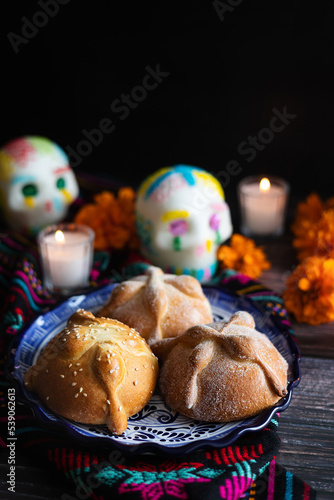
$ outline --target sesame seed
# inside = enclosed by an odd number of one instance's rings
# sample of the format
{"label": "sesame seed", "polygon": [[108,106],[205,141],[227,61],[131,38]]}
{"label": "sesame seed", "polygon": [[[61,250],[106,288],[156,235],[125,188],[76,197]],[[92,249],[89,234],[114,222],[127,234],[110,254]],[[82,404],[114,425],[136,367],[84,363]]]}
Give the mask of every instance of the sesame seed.
{"label": "sesame seed", "polygon": [[79,392],[80,394],[83,390],[83,387],[80,387]]}
{"label": "sesame seed", "polygon": [[46,373],[49,373],[49,369],[46,369]]}
{"label": "sesame seed", "polygon": [[136,380],[135,382],[134,380],[133,385],[137,386],[138,382]]}
{"label": "sesame seed", "polygon": [[111,357],[110,356],[109,352],[108,354],[107,352],[107,358]]}
{"label": "sesame seed", "polygon": [[107,399],[106,401],[108,405],[110,405],[110,401]]}
{"label": "sesame seed", "polygon": [[83,368],[81,368],[78,370],[79,372],[83,371]]}
{"label": "sesame seed", "polygon": [[84,395],[82,396],[87,397],[87,394],[85,393],[82,394]]}
{"label": "sesame seed", "polygon": [[112,364],[111,363],[110,359],[107,360],[108,364]]}
{"label": "sesame seed", "polygon": [[95,339],[98,338],[94,335],[92,335],[91,338]]}
{"label": "sesame seed", "polygon": [[122,407],[120,405],[118,408],[118,411],[121,411],[122,409]]}
{"label": "sesame seed", "polygon": [[70,385],[74,386],[77,385],[77,384],[78,383],[74,382]]}
{"label": "sesame seed", "polygon": [[79,395],[79,393],[76,393],[74,396],[74,398],[77,398]]}
{"label": "sesame seed", "polygon": [[145,369],[146,367],[147,369],[147,365],[143,365]]}
{"label": "sesame seed", "polygon": [[110,374],[114,372],[116,370],[113,369],[109,371]]}
{"label": "sesame seed", "polygon": [[137,367],[135,367],[135,371],[138,371],[140,369]]}
{"label": "sesame seed", "polygon": [[77,361],[76,366],[80,366],[80,363],[78,362]]}
{"label": "sesame seed", "polygon": [[126,344],[126,343],[123,339],[122,344]]}
{"label": "sesame seed", "polygon": [[112,353],[111,354],[112,357],[116,355],[115,354],[114,352]]}
{"label": "sesame seed", "polygon": [[72,367],[72,363],[71,362],[68,366],[68,368],[71,368]]}
{"label": "sesame seed", "polygon": [[155,368],[153,364],[152,367],[153,371]]}
{"label": "sesame seed", "polygon": [[64,343],[67,339],[65,337],[61,339]]}
{"label": "sesame seed", "polygon": [[62,374],[60,374],[61,379],[62,378],[64,378],[66,377]]}
{"label": "sesame seed", "polygon": [[47,395],[46,400],[49,400],[49,396],[48,397]]}
{"label": "sesame seed", "polygon": [[75,377],[77,375],[77,371],[74,371],[73,374]]}
{"label": "sesame seed", "polygon": [[101,360],[101,357],[99,357],[97,358],[95,359],[99,361]]}

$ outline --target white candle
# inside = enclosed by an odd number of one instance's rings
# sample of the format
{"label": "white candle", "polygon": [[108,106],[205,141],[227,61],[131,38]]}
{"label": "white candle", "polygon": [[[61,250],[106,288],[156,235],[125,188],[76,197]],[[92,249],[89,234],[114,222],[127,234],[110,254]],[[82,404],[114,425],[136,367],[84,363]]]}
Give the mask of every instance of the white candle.
{"label": "white candle", "polygon": [[39,236],[39,242],[41,251],[43,266],[45,283],[48,288],[54,291],[72,291],[76,289],[83,288],[88,285],[89,274],[92,266],[94,232],[85,226],[71,224],[66,225],[51,226],[42,231]]}
{"label": "white candle", "polygon": [[242,180],[239,185],[239,199],[241,211],[241,231],[247,235],[278,235],[283,233],[286,208],[289,186],[284,180],[276,178],[269,179],[265,178],[260,178],[251,176]]}

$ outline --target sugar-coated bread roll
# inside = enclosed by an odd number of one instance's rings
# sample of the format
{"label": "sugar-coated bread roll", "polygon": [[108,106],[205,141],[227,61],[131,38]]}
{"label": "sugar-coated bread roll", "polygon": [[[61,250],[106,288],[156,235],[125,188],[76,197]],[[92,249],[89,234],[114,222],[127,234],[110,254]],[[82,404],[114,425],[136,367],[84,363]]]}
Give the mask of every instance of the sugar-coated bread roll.
{"label": "sugar-coated bread roll", "polygon": [[79,308],[68,320],[66,328],[52,338],[43,349],[36,363],[25,374],[24,381],[28,390],[35,392],[51,411],[77,422],[95,425],[106,424],[113,434],[120,434],[126,430],[128,418],[143,408],[150,399],[155,388],[159,368],[157,359],[144,339],[133,329],[116,320],[101,317],[97,318],[90,312]]}
{"label": "sugar-coated bread roll", "polygon": [[178,336],[191,326],[213,321],[210,303],[204,295],[200,282],[192,276],[182,275],[164,274],[160,268],[153,266],[149,266],[145,274],[133,278],[116,285],[105,305],[97,314],[102,316],[114,318],[134,328],[146,339],[149,344],[159,339]]}
{"label": "sugar-coated bread roll", "polygon": [[150,345],[161,362],[160,374],[158,383],[162,395],[171,408],[196,420],[222,422],[226,422],[251,417],[272,406],[287,394],[287,372],[288,364],[266,335],[256,331],[253,317],[245,311],[239,311],[233,315],[228,322],[218,322],[206,325],[193,326],[177,338],[161,340]]}

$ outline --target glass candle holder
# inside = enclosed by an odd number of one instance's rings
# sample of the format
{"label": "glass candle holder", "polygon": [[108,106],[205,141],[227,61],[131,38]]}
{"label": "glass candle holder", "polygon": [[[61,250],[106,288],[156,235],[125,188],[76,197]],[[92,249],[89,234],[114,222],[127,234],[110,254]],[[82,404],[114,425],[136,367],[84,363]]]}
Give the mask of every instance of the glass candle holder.
{"label": "glass candle holder", "polygon": [[241,232],[247,236],[257,235],[260,236],[278,236],[283,233],[285,221],[287,204],[290,187],[286,181],[277,177],[268,178],[259,176],[250,176],[243,179],[238,186],[238,196],[240,205],[241,225]]}
{"label": "glass candle holder", "polygon": [[93,230],[87,226],[71,223],[52,225],[47,227],[39,233],[38,238],[39,249],[41,254],[45,286],[51,292],[64,295],[74,294],[83,290],[89,283],[89,277],[92,266],[93,258],[93,246],[95,234]]}

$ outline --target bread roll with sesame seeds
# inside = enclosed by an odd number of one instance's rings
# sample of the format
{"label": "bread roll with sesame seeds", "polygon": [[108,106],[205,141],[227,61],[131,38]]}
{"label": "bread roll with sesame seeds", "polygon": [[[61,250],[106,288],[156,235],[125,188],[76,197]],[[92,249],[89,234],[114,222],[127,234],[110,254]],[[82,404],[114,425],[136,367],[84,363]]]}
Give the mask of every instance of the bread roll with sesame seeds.
{"label": "bread roll with sesame seeds", "polygon": [[44,404],[52,411],[64,417],[80,423],[95,425],[106,424],[112,433],[119,435],[127,429],[127,419],[142,409],[150,399],[156,385],[159,367],[157,359],[144,339],[133,329],[117,320],[101,317],[97,318],[90,312],[79,308],[68,320],[66,328],[52,338],[43,349],[36,363],[27,370],[24,377],[24,382],[28,390],[36,392]]}
{"label": "bread roll with sesame seeds", "polygon": [[288,364],[267,336],[256,330],[253,317],[245,311],[237,311],[228,322],[217,322],[205,325],[198,325],[190,328],[180,336],[174,339],[164,339],[151,344],[151,348],[158,358],[161,364],[158,384],[162,395],[170,407],[182,414],[197,420],[212,422],[227,422],[251,417],[271,407],[287,394],[287,376]]}
{"label": "bread roll with sesame seeds", "polygon": [[96,314],[99,315],[114,318],[134,328],[150,343],[163,338],[175,337],[181,334],[188,328],[194,325],[213,321],[210,303],[204,294],[200,282],[195,278],[188,275],[181,275],[165,274],[159,267],[149,266],[146,271],[145,275],[136,276],[115,286],[107,302]]}

